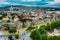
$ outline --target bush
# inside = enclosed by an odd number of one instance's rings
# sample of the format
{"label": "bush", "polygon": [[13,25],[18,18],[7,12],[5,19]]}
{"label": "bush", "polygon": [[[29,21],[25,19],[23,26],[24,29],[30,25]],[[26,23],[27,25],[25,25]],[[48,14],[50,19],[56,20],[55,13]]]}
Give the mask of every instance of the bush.
{"label": "bush", "polygon": [[19,39],[19,34],[16,34],[15,37],[17,39]]}
{"label": "bush", "polygon": [[12,40],[12,35],[9,35],[9,37],[7,37],[11,40]]}

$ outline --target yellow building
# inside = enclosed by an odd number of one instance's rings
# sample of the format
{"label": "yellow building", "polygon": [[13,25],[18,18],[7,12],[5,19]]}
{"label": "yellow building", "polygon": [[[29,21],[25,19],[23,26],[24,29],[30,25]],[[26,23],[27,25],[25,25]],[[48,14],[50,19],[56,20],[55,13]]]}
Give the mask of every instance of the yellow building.
{"label": "yellow building", "polygon": [[4,18],[1,19],[5,21],[9,20],[9,18],[8,17],[4,17]]}

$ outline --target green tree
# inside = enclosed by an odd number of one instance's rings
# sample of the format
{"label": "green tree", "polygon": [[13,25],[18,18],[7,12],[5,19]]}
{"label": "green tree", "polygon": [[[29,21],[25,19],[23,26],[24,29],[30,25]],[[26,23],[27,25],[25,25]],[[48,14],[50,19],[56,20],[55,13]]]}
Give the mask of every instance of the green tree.
{"label": "green tree", "polygon": [[41,40],[48,40],[48,35],[47,34],[43,34],[42,36],[41,34]]}
{"label": "green tree", "polygon": [[41,25],[39,29],[38,29],[41,34],[46,34],[47,32],[45,28],[46,28],[46,25]]}
{"label": "green tree", "polygon": [[7,16],[7,14],[2,14],[2,18]]}
{"label": "green tree", "polygon": [[19,39],[19,34],[16,34],[15,37],[17,39]]}
{"label": "green tree", "polygon": [[12,40],[12,35],[10,35],[8,36],[9,40]]}
{"label": "green tree", "polygon": [[28,31],[33,31],[31,30],[35,29],[35,27],[31,25],[25,30]]}
{"label": "green tree", "polygon": [[37,29],[33,31],[32,32],[30,35],[30,36],[32,39],[33,40],[40,40],[40,34],[38,30]]}
{"label": "green tree", "polygon": [[51,24],[52,27],[56,28],[60,27],[60,20],[55,20],[57,21],[53,21]]}
{"label": "green tree", "polygon": [[55,28],[50,25],[52,24],[47,24],[49,25],[46,25],[45,29],[48,31],[53,31],[54,29]]}
{"label": "green tree", "polygon": [[11,22],[9,21],[11,20],[7,20],[7,23]]}
{"label": "green tree", "polygon": [[39,32],[42,34],[46,34],[48,32],[43,28],[39,28]]}
{"label": "green tree", "polygon": [[28,20],[26,19],[22,19],[19,21],[21,21],[23,25],[22,26],[23,28],[26,27],[25,24],[25,22]]}
{"label": "green tree", "polygon": [[17,29],[13,27],[7,32],[12,33],[16,33],[17,31]]}
{"label": "green tree", "polygon": [[59,37],[60,36],[51,36],[47,39],[52,40],[60,40]]}
{"label": "green tree", "polygon": [[41,25],[39,29],[42,28],[44,28],[45,30],[46,26],[47,25]]}
{"label": "green tree", "polygon": [[10,26],[7,24],[2,25],[5,27],[5,30],[10,30]]}

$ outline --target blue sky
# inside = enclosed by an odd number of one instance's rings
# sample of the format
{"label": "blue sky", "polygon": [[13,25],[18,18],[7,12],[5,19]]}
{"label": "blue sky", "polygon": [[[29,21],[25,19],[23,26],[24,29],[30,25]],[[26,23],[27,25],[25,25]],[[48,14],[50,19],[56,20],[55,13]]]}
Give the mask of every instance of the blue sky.
{"label": "blue sky", "polygon": [[44,7],[42,6],[49,7],[60,7],[60,0],[0,0],[0,7],[8,6],[13,5],[20,5],[31,6],[35,6]]}

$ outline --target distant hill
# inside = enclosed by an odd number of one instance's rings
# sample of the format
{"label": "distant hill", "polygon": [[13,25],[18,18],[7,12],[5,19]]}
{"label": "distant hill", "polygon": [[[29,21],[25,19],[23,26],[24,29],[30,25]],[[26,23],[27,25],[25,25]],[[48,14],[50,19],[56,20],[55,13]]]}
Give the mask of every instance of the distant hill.
{"label": "distant hill", "polygon": [[11,7],[11,6],[14,7],[20,8],[23,9],[33,8],[34,9],[41,9],[46,10],[50,9],[52,12],[54,8],[55,10],[54,11],[58,10],[59,11],[60,11],[60,7],[43,7],[31,6],[19,5],[12,5],[10,6],[0,7],[0,10],[7,9]]}

